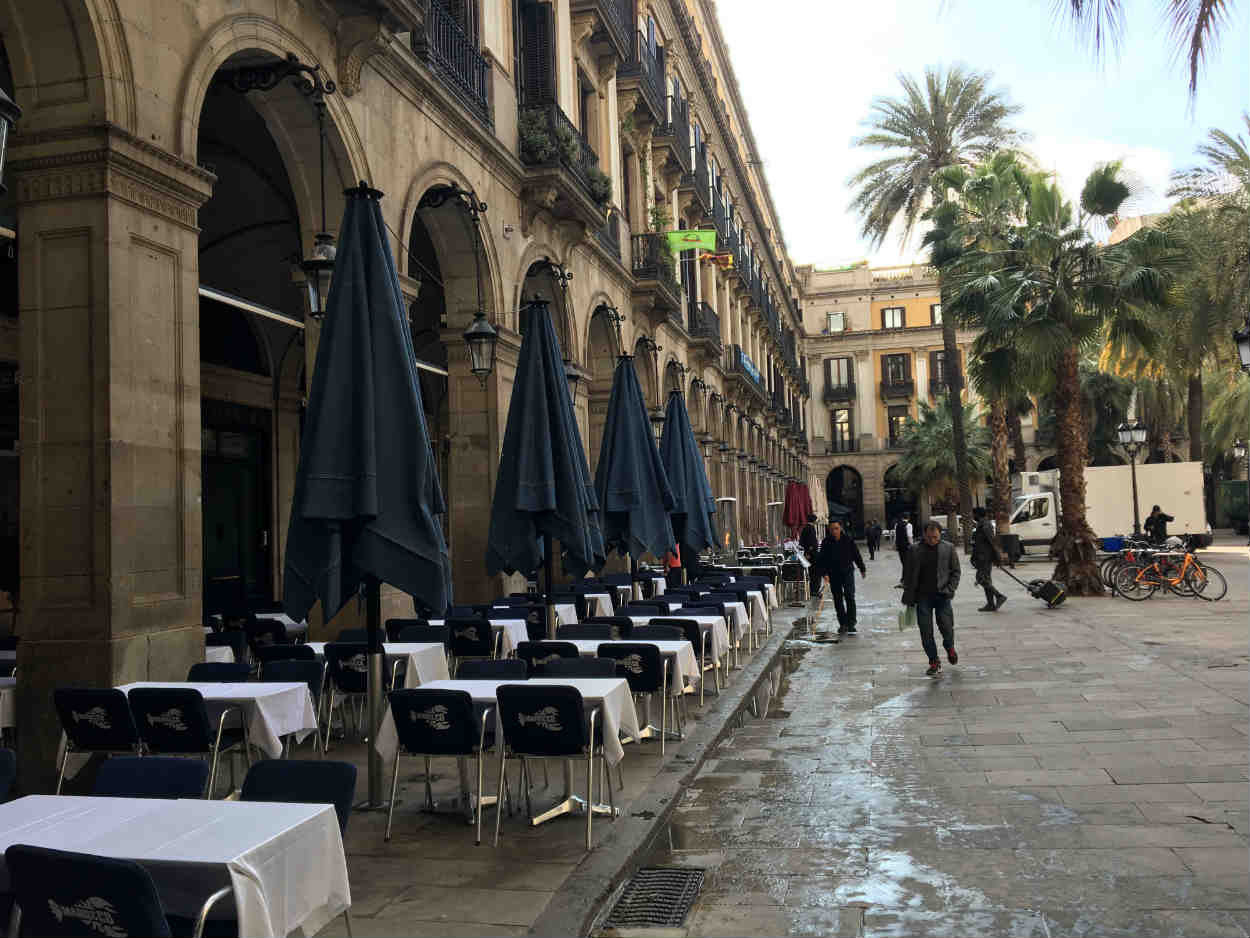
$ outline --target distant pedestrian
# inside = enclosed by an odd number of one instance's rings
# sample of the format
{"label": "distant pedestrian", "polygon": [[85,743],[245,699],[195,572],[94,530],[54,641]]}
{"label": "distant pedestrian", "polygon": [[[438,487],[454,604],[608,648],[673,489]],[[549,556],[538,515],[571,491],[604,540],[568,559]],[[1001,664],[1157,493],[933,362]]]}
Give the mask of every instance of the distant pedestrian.
{"label": "distant pedestrian", "polygon": [[998,610],[1008,598],[993,586],[992,579],[993,565],[1003,563],[1003,557],[994,539],[994,530],[984,507],[978,506],[974,508],[975,527],[973,534],[971,561],[976,572],[975,583],[983,588],[986,598],[986,604],[977,610],[982,612]]}
{"label": "distant pedestrian", "polygon": [[903,586],[906,572],[907,557],[911,544],[911,535],[912,531],[908,516],[905,512],[897,522],[894,529],[894,544],[900,559],[901,569],[899,586]]}
{"label": "distant pedestrian", "polygon": [[941,663],[934,640],[933,631],[935,616],[949,662],[953,665],[959,663],[954,640],[954,621],[951,600],[958,587],[961,572],[956,548],[949,542],[941,539],[941,525],[931,519],[924,528],[922,541],[915,544],[909,553],[905,567],[903,605],[916,607],[917,622],[923,647],[930,663],[926,675],[935,676],[941,673]]}
{"label": "distant pedestrian", "polygon": [[875,519],[872,519],[865,531],[866,537],[866,545],[871,559],[875,559],[876,552],[880,549],[880,545],[882,534],[882,528]]}
{"label": "distant pedestrian", "polygon": [[854,568],[858,567],[862,576],[866,577],[866,568],[853,537],[844,531],[840,521],[833,521],[828,528],[829,532],[820,547],[819,564],[823,573],[828,579],[839,624],[838,634],[856,634],[856,616]]}
{"label": "distant pedestrian", "polygon": [[1156,504],[1143,525],[1148,536],[1155,544],[1162,544],[1168,539],[1167,523],[1175,520],[1173,516],[1163,513],[1160,506]]}
{"label": "distant pedestrian", "polygon": [[808,570],[809,580],[809,594],[813,597],[819,595],[821,588],[821,574],[817,563],[820,541],[816,526],[817,516],[813,513],[808,513],[807,522],[801,530],[799,537],[799,546],[803,550],[805,558],[810,565]]}

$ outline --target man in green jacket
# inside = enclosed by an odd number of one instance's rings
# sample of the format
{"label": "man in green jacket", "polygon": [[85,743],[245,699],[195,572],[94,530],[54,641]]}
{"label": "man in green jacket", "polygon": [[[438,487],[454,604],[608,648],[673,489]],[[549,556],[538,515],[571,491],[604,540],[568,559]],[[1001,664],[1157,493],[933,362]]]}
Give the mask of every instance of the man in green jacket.
{"label": "man in green jacket", "polygon": [[951,543],[941,539],[941,524],[930,519],[925,525],[922,539],[907,552],[904,568],[903,605],[916,607],[917,622],[924,650],[929,660],[928,677],[941,674],[941,663],[935,644],[933,630],[935,617],[949,662],[953,665],[958,663],[958,655],[955,649],[953,609],[950,602],[957,589],[961,574],[957,551]]}

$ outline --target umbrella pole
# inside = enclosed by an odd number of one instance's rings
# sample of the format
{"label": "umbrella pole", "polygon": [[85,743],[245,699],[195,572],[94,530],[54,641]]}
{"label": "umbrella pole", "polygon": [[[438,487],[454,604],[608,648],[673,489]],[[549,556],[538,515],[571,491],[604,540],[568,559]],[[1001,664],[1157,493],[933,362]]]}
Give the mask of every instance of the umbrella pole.
{"label": "umbrella pole", "polygon": [[546,618],[546,629],[548,640],[554,640],[556,636],[556,612],[553,597],[553,571],[554,567],[552,539],[551,535],[544,535],[544,555],[546,590],[544,595]]}
{"label": "umbrella pole", "polygon": [[641,601],[643,597],[641,593],[641,586],[637,581],[638,564],[636,559],[632,553],[629,554],[630,562],[631,584],[631,597],[635,600]]}
{"label": "umbrella pole", "polygon": [[377,733],[382,719],[384,703],[384,651],[381,639],[380,580],[369,575],[365,580],[366,618],[368,649],[368,723],[369,732],[368,745],[368,802],[363,806],[367,809],[378,810],[386,807],[382,800],[383,771],[381,757],[376,748]]}

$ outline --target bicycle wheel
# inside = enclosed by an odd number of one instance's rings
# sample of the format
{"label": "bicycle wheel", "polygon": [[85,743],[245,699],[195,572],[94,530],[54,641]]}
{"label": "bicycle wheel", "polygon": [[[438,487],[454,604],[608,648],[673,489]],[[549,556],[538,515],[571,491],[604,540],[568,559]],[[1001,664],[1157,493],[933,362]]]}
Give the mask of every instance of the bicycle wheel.
{"label": "bicycle wheel", "polygon": [[1161,573],[1162,583],[1169,592],[1179,596],[1192,597],[1195,593],[1189,582],[1188,571],[1182,576],[1180,572],[1180,564],[1173,561],[1169,561],[1162,565]]}
{"label": "bicycle wheel", "polygon": [[1227,591],[1227,583],[1223,574],[1215,568],[1205,564],[1200,564],[1187,571],[1186,577],[1194,594],[1199,598],[1208,601],[1217,601],[1223,598]]}
{"label": "bicycle wheel", "polygon": [[1153,594],[1158,585],[1148,568],[1137,564],[1124,564],[1117,569],[1114,581],[1114,589],[1117,594],[1132,601],[1143,601]]}
{"label": "bicycle wheel", "polygon": [[1100,576],[1105,586],[1114,592],[1115,588],[1115,573],[1123,561],[1118,555],[1114,555],[1104,560],[1100,566]]}

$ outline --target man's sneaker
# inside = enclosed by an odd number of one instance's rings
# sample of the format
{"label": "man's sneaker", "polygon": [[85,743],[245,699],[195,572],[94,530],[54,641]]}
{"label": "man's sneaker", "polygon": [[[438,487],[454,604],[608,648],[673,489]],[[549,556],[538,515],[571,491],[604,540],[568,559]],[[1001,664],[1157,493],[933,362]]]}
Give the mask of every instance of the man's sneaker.
{"label": "man's sneaker", "polygon": [[845,630],[846,634],[857,634],[857,630],[855,624],[849,624]]}
{"label": "man's sneaker", "polygon": [[837,631],[837,634],[840,635],[846,634],[847,630],[845,626],[840,625]]}
{"label": "man's sneaker", "polygon": [[926,676],[935,676],[941,673],[942,668],[939,660],[933,659],[930,664],[926,672],[925,671]]}
{"label": "man's sneaker", "polygon": [[958,654],[954,647],[948,647],[946,651],[949,663],[953,665],[957,664],[959,660]]}
{"label": "man's sneaker", "polygon": [[1008,599],[1007,595],[999,593],[994,607],[995,611],[1003,606]]}
{"label": "man's sneaker", "polygon": [[977,609],[978,612],[991,612],[996,610],[997,606],[991,603],[987,603],[987,604]]}

